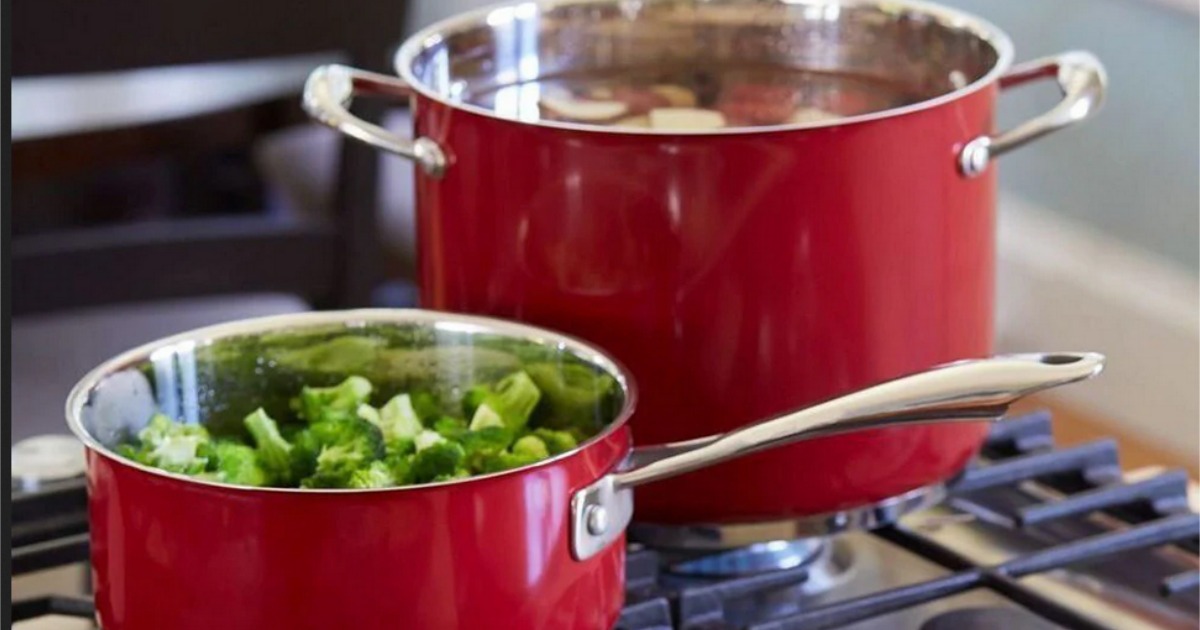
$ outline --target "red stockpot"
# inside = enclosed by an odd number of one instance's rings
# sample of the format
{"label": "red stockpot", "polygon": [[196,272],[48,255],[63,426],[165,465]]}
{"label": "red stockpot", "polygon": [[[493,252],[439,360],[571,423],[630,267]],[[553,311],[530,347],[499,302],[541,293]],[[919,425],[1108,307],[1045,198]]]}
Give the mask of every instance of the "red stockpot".
{"label": "red stockpot", "polygon": [[[961,363],[888,383],[684,448],[677,445],[632,451],[627,420],[636,403],[635,388],[619,365],[595,348],[552,332],[496,320],[415,310],[308,313],[236,322],[185,333],[127,352],[98,367],[77,385],[66,404],[70,427],[87,445],[90,538],[97,617],[105,630],[408,628],[600,629],[613,626],[623,602],[624,530],[633,512],[629,488],[792,440],[806,432],[854,430],[886,423],[921,422],[933,418],[996,418],[1021,394],[1088,378],[1102,370],[1103,357],[1093,354],[1022,355]],[[112,454],[123,432],[140,428],[156,410],[213,427],[278,398],[277,384],[297,382],[270,356],[275,345],[328,339],[332,335],[383,339],[390,348],[396,339],[433,339],[431,349],[460,368],[485,361],[491,340],[514,340],[563,360],[580,360],[615,377],[621,390],[614,422],[578,448],[530,467],[450,482],[379,490],[311,490],[238,487],[154,470]],[[351,370],[380,383],[385,371],[371,373],[374,351]],[[434,360],[430,374],[445,380],[461,375]],[[462,362],[463,349],[482,353]]]}
{"label": "red stockpot", "polygon": [[[417,161],[418,267],[423,307],[511,318],[563,330],[604,347],[629,366],[647,392],[633,423],[640,440],[665,443],[730,430],[749,421],[952,359],[987,355],[993,345],[995,156],[1090,115],[1100,104],[1106,80],[1101,65],[1088,53],[1066,53],[1010,69],[1012,46],[1003,32],[975,17],[925,2],[837,3],[568,0],[515,4],[472,12],[432,26],[409,39],[395,57],[400,80],[337,66],[319,68],[309,80],[304,103],[314,117],[346,134]],[[463,95],[555,74],[680,63],[694,69],[739,62],[764,62],[879,78],[919,96],[911,105],[815,123],[688,133],[598,127],[527,119],[538,93],[510,88],[507,117],[464,101]],[[664,523],[733,522],[822,515],[888,500],[944,481],[968,462],[986,434],[982,424],[898,428],[808,442],[743,459],[639,492],[639,520]],[[993,134],[993,109],[1001,88],[1042,77],[1056,78],[1065,96],[1052,110],[1009,131]],[[410,97],[416,140],[409,140],[356,120],[343,106],[360,93]]]}

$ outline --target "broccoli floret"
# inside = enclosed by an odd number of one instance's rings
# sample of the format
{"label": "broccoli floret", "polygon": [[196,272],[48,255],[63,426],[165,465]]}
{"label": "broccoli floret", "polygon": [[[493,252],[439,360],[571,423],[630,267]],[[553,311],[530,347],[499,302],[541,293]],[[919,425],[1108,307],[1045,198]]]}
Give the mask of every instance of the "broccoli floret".
{"label": "broccoli floret", "polygon": [[439,406],[435,396],[431,393],[426,391],[418,391],[410,395],[412,407],[420,419],[424,422],[429,422],[433,421],[442,415],[442,411]]}
{"label": "broccoli floret", "polygon": [[606,420],[613,410],[607,408],[612,402],[618,385],[611,375],[597,372],[585,366],[573,364],[540,363],[527,366],[526,372],[543,394],[545,411],[544,426],[557,429],[580,429],[586,436],[594,433],[601,421]]}
{"label": "broccoli floret", "polygon": [[311,488],[347,488],[351,478],[357,470],[368,465],[368,461],[363,452],[348,445],[335,445],[323,448],[317,457],[315,470],[311,475],[302,480],[301,486]]}
{"label": "broccoli floret", "polygon": [[524,457],[535,457],[538,459],[544,459],[549,457],[549,452],[545,443],[539,437],[532,435],[527,435],[518,439],[512,446],[510,450],[514,455],[518,455]]}
{"label": "broccoli floret", "polygon": [[519,455],[508,451],[504,451],[493,455],[482,458],[478,471],[480,473],[491,473],[500,472],[533,464],[542,459],[538,457],[530,455]]}
{"label": "broccoli floret", "polygon": [[359,405],[356,411],[356,416],[360,418],[368,421],[380,427],[381,422],[381,418],[379,410],[365,403]]}
{"label": "broccoli floret", "polygon": [[[319,474],[321,456],[328,450],[336,447],[340,453],[360,464],[382,458],[385,453],[383,437],[377,426],[359,418],[319,422],[298,433],[293,441],[292,448],[292,474],[294,479],[302,479]],[[349,470],[345,471],[346,476],[360,465],[349,465]]]}
{"label": "broccoli floret", "polygon": [[515,442],[509,450],[490,454],[480,457],[477,466],[478,473],[493,473],[529,465],[545,459],[549,457],[549,452],[544,442],[536,436],[526,435]]}
{"label": "broccoli floret", "polygon": [[435,483],[470,477],[471,474],[469,470],[465,469],[459,469],[450,474],[439,475],[431,481]]}
{"label": "broccoli floret", "polygon": [[526,424],[541,398],[541,392],[529,375],[522,371],[517,371],[498,381],[491,391],[479,405],[489,407],[501,417],[509,430],[515,432],[521,430]]}
{"label": "broccoli floret", "polygon": [[465,458],[465,453],[463,447],[457,443],[444,440],[417,451],[411,462],[410,479],[412,483],[426,483],[444,475],[453,475],[460,471]]}
{"label": "broccoli floret", "polygon": [[125,449],[124,454],[141,463],[172,472],[188,474],[197,474],[204,471],[211,456],[212,442],[207,430],[201,425],[175,422],[165,415],[158,413],[153,416],[148,423],[138,434],[138,446]]}
{"label": "broccoli floret", "polygon": [[380,409],[378,425],[383,432],[386,439],[405,438],[414,438],[423,430],[423,425],[413,407],[411,397],[406,394],[401,394],[392,398]]}
{"label": "broccoli floret", "polygon": [[486,404],[481,404],[476,407],[469,426],[470,430],[477,431],[489,427],[506,427],[505,423],[499,414]]}
{"label": "broccoli floret", "polygon": [[483,472],[486,460],[507,450],[513,439],[511,433],[502,426],[492,426],[477,430],[471,430],[462,436],[461,442],[466,454],[466,467],[473,472]]}
{"label": "broccoli floret", "polygon": [[389,487],[394,485],[392,473],[385,461],[375,461],[369,465],[354,472],[350,477],[347,487],[359,489]]}
{"label": "broccoli floret", "polygon": [[577,439],[569,432],[545,428],[539,428],[534,430],[531,434],[539,438],[545,445],[551,455],[556,455],[573,449],[577,447],[578,443]]}
{"label": "broccoli floret", "polygon": [[397,455],[406,456],[413,454],[416,450],[414,440],[410,438],[394,438],[385,441],[385,452],[387,456]]}
{"label": "broccoli floret", "polygon": [[264,409],[260,408],[244,418],[244,424],[251,435],[256,445],[258,460],[269,479],[269,483],[282,485],[293,481],[292,445],[283,438],[275,421],[267,415]]}
{"label": "broccoli floret", "polygon": [[446,442],[446,439],[436,432],[429,430],[423,430],[413,439],[415,450],[418,453],[428,448],[440,443]]}
{"label": "broccoli floret", "polygon": [[212,452],[215,465],[210,461],[212,470],[207,478],[231,484],[260,487],[267,485],[270,480],[268,473],[260,464],[259,453],[249,446],[241,443],[229,441],[218,441],[213,444]]}
{"label": "broccoli floret", "polygon": [[466,417],[472,417],[476,414],[477,408],[481,405],[491,392],[491,389],[485,385],[476,385],[469,388],[463,396],[462,401],[463,410]]}
{"label": "broccoli floret", "polygon": [[443,416],[434,421],[433,426],[433,430],[447,439],[459,442],[468,429],[467,423],[464,420],[447,416]]}
{"label": "broccoli floret", "polygon": [[389,453],[382,462],[387,468],[391,477],[393,485],[405,485],[411,482],[411,470],[413,456],[409,453],[404,454],[398,453]]}
{"label": "broccoli floret", "polygon": [[293,408],[301,417],[311,423],[332,420],[350,419],[356,417],[359,406],[367,401],[373,389],[371,383],[365,378],[358,376],[350,376],[340,384],[330,387],[304,387],[299,396],[293,402]]}

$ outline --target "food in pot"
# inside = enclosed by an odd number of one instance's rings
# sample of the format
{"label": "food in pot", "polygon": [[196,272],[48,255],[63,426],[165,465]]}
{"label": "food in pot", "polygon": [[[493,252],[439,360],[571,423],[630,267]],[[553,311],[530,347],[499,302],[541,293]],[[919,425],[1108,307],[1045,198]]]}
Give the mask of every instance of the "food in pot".
{"label": "food in pot", "polygon": [[526,466],[570,450],[598,431],[593,415],[600,399],[617,385],[612,378],[580,366],[533,362],[493,382],[472,384],[461,398],[460,408],[452,410],[430,390],[412,391],[377,397],[378,388],[364,377],[353,375],[333,386],[303,386],[290,403],[291,415],[274,419],[260,406],[243,418],[244,434],[214,436],[204,425],[176,421],[158,412],[135,437],[118,445],[117,453],[145,465],[212,481],[238,485],[313,488],[380,488],[439,482]]}
{"label": "food in pot", "polygon": [[701,70],[628,71],[617,75],[580,73],[503,86],[464,97],[473,103],[494,110],[500,115],[526,121],[540,119],[619,127],[695,130],[813,123],[897,107],[915,102],[921,98],[881,79],[769,66],[733,66]]}

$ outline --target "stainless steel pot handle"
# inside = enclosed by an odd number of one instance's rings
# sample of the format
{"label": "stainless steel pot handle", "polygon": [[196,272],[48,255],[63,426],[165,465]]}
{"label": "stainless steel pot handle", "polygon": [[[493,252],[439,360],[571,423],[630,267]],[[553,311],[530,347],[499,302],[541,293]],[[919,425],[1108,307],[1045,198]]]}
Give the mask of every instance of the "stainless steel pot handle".
{"label": "stainless steel pot handle", "polygon": [[1103,370],[1104,356],[1093,353],[1014,354],[987,359],[955,362],[887,382],[860,391],[711,438],[657,448],[668,449],[664,457],[641,457],[642,464],[606,476],[572,496],[571,540],[573,557],[581,561],[596,554],[620,536],[632,517],[632,487],[678,475],[766,449],[822,435],[910,424],[991,420],[1000,418],[1014,401],[1038,391],[1087,379]]}
{"label": "stainless steel pot handle", "polygon": [[397,135],[381,127],[362,120],[349,112],[348,108],[354,96],[365,95],[389,96],[407,99],[412,91],[407,84],[397,78],[335,64],[317,67],[307,79],[303,95],[303,107],[312,118],[353,138],[386,151],[415,161],[427,175],[437,178],[443,176],[447,163],[444,152],[434,140],[422,137],[411,140]]}
{"label": "stainless steel pot handle", "polygon": [[1104,101],[1107,84],[1106,72],[1099,60],[1089,52],[1073,51],[1024,63],[1014,67],[1000,79],[1000,87],[1005,88],[1022,84],[1038,78],[1055,77],[1064,98],[1050,111],[999,134],[980,136],[968,142],[959,153],[959,169],[963,175],[970,178],[983,174],[992,159],[1038,138],[1084,120],[1098,111]]}

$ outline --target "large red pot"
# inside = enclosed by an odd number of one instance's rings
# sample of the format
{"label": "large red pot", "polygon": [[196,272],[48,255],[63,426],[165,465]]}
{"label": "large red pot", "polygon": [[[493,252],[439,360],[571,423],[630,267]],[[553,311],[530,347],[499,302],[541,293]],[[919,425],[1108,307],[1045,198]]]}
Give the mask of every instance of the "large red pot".
{"label": "large red pot", "polygon": [[[624,532],[632,511],[629,488],[822,431],[854,430],[880,424],[996,418],[1020,395],[1090,377],[1100,371],[1104,358],[1090,354],[1026,355],[960,363],[891,382],[708,440],[697,449],[655,448],[632,454],[627,421],[637,396],[624,370],[597,349],[555,333],[500,321],[419,311],[353,311],[279,316],[219,325],[158,341],[116,357],[87,375],[71,393],[67,406],[69,425],[87,446],[90,541],[97,617],[104,630],[388,629],[392,628],[553,630],[611,628],[623,602]],[[619,385],[613,419],[599,434],[570,451],[525,468],[449,482],[371,490],[328,490],[240,487],[151,469],[113,453],[124,432],[141,428],[156,410],[218,430],[259,405],[287,404],[298,374],[273,352],[338,337],[370,339],[373,348],[420,352],[421,361],[403,364],[377,360],[379,352],[338,355],[337,368],[304,376],[338,381],[348,373],[365,375],[384,389],[400,383],[395,375],[451,384],[507,353],[581,362],[611,375]]]}
{"label": "large red pot", "polygon": [[[428,308],[502,316],[556,328],[600,344],[629,366],[647,391],[633,424],[640,441],[668,442],[723,432],[757,418],[956,358],[986,355],[993,347],[995,169],[992,157],[1089,116],[1100,104],[1106,80],[1101,65],[1087,53],[1067,53],[1010,69],[1012,47],[1006,35],[981,19],[940,6],[916,2],[664,1],[560,0],[483,9],[437,24],[408,39],[396,56],[397,79],[336,66],[319,68],[310,78],[304,103],[316,118],[352,136],[417,161],[418,262],[422,304]],[[549,75],[678,62],[696,68],[750,60],[879,78],[920,96],[908,105],[824,122],[690,132],[618,129],[501,115],[466,101],[471,93]],[[962,468],[983,441],[985,426],[958,425],[891,429],[796,444],[639,491],[639,519],[661,523],[734,522],[803,517],[818,523],[853,522],[835,513],[932,488]],[[994,133],[993,112],[1000,89],[1042,76],[1057,80],[1065,96],[1052,110],[1009,131]],[[353,118],[344,107],[356,93],[410,97],[416,140],[401,138]]]}

